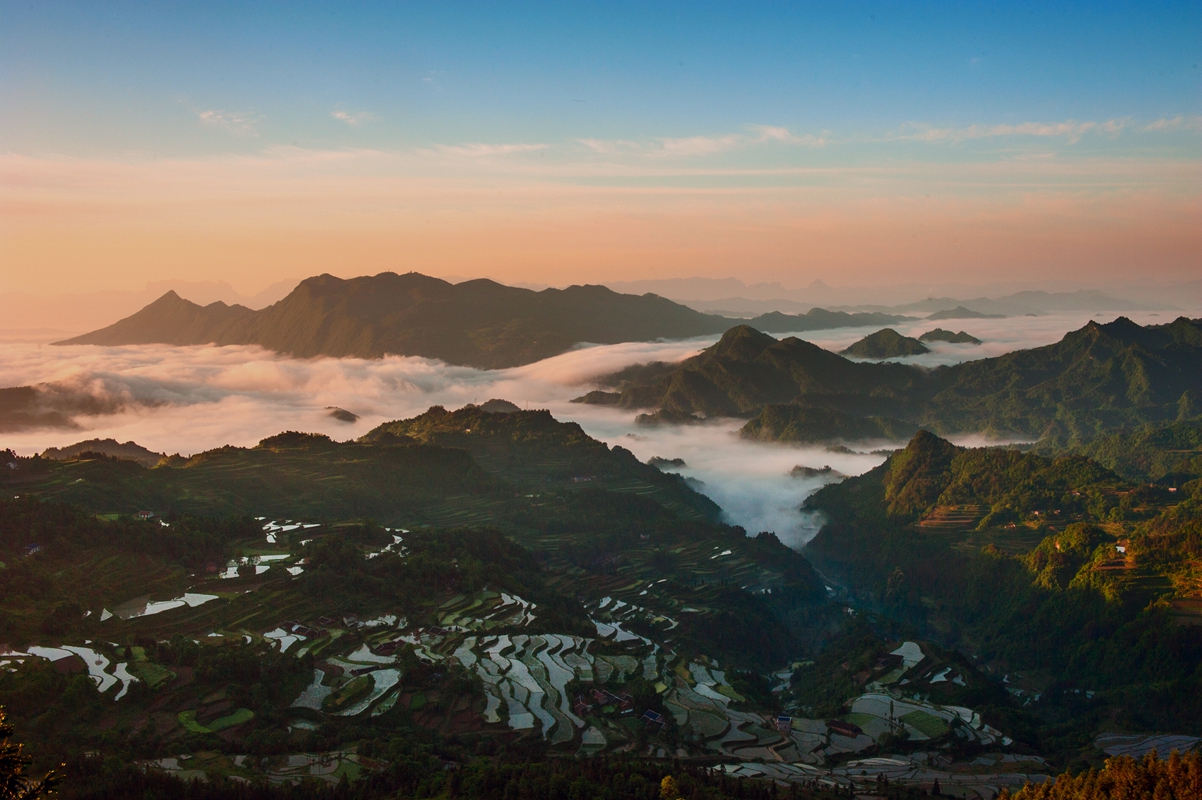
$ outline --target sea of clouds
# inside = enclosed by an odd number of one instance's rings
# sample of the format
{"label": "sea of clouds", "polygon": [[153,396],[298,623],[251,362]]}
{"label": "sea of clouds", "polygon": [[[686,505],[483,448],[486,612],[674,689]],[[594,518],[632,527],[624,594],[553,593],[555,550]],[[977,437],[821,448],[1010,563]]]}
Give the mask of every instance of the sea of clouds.
{"label": "sea of clouds", "polygon": [[[86,346],[59,347],[23,342],[0,343],[0,387],[50,383],[91,396],[118,413],[74,417],[78,428],[30,430],[0,434],[0,445],[25,455],[95,437],[132,441],[156,451],[188,455],[228,444],[247,447],[281,430],[321,432],[340,440],[354,439],[384,421],[413,416],[436,404],[451,408],[501,397],[528,408],[548,408],[557,419],[577,421],[592,437],[629,449],[643,461],[653,456],[685,459],[681,473],[700,482],[701,489],[724,509],[728,520],[752,532],[772,530],[791,546],[800,546],[815,534],[818,521],[800,513],[799,506],[822,482],[789,476],[792,466],[830,467],[845,475],[859,474],[882,462],[882,455],[834,453],[821,448],[755,443],[738,437],[741,420],[722,420],[699,426],[646,428],[634,424],[636,412],[570,403],[571,399],[597,387],[596,378],[636,362],[682,360],[717,340],[715,336],[680,341],[588,346],[526,366],[503,370],[477,370],[420,358],[390,357],[378,360],[318,358],[299,361],[254,347]],[[1051,316],[907,323],[893,326],[903,334],[916,335],[935,327],[966,331],[985,341],[981,346],[935,343],[930,354],[900,360],[934,367],[1050,343],[1092,319],[1083,313]],[[826,348],[837,351],[877,329],[873,326],[798,334]],[[1176,314],[1161,312],[1128,315],[1142,324],[1169,322]],[[358,422],[346,423],[329,416],[329,406],[359,414]]]}

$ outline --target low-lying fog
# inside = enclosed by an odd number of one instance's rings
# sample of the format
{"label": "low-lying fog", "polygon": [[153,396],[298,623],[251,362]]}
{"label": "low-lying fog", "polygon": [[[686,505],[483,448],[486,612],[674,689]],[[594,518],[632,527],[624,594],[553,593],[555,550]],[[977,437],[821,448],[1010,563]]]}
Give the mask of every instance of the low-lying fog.
{"label": "low-lying fog", "polygon": [[[717,340],[715,336],[682,341],[586,347],[524,367],[491,372],[416,358],[295,360],[252,347],[60,347],[23,343],[0,343],[3,387],[53,382],[67,384],[125,408],[119,414],[76,418],[77,430],[46,429],[0,434],[0,445],[25,455],[91,438],[129,439],[158,452],[190,454],[228,444],[247,446],[282,430],[321,432],[342,440],[357,437],[384,421],[413,416],[438,403],[449,408],[500,397],[530,408],[548,408],[560,420],[575,420],[593,437],[631,449],[642,461],[654,456],[685,459],[682,473],[703,483],[700,488],[724,509],[730,521],[753,533],[770,529],[791,545],[800,546],[815,533],[814,523],[797,512],[802,501],[822,483],[789,476],[792,466],[831,467],[844,475],[858,474],[880,463],[883,456],[831,453],[822,448],[770,445],[744,441],[737,434],[741,421],[723,421],[701,426],[645,428],[634,425],[635,413],[568,402],[594,387],[593,379],[632,363],[685,358]],[[1091,319],[1082,313],[1051,316],[907,323],[893,326],[903,334],[916,335],[936,327],[965,331],[985,341],[981,346],[934,343],[932,353],[904,360],[931,366],[990,356],[1053,342]],[[799,336],[837,351],[877,329],[872,327],[810,332]],[[1176,315],[1162,312],[1129,315],[1141,324],[1169,322]],[[360,416],[357,422],[345,423],[330,417],[327,407],[340,407]]]}

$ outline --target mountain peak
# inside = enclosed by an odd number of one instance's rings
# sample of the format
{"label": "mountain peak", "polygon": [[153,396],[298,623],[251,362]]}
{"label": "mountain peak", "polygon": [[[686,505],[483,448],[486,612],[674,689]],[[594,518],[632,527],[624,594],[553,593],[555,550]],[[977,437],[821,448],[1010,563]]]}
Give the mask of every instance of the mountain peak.
{"label": "mountain peak", "polygon": [[326,273],[304,279],[288,296],[260,311],[217,303],[201,307],[170,292],[131,316],[108,327],[64,342],[71,344],[119,345],[160,343],[178,345],[206,344],[233,345],[251,344],[299,357],[315,356],[377,358],[390,354],[438,359],[454,364],[490,369],[522,365],[563,353],[581,342],[604,344],[686,338],[724,331],[732,322],[726,318],[708,315],[661,298],[618,294],[604,287],[587,285],[538,292],[481,279],[456,284],[416,272],[387,272],[345,279]]}
{"label": "mountain peak", "polygon": [[858,341],[843,351],[842,355],[876,360],[927,353],[929,349],[918,340],[913,338],[904,336],[890,328],[885,328]]}
{"label": "mountain peak", "polygon": [[890,457],[885,485],[885,492],[890,514],[908,516],[921,513],[934,504],[948,484],[952,460],[962,449],[926,430],[918,431],[906,447]]}
{"label": "mountain peak", "polygon": [[753,360],[769,347],[777,343],[775,338],[748,325],[738,325],[726,331],[721,338],[710,350],[713,354],[741,360]]}

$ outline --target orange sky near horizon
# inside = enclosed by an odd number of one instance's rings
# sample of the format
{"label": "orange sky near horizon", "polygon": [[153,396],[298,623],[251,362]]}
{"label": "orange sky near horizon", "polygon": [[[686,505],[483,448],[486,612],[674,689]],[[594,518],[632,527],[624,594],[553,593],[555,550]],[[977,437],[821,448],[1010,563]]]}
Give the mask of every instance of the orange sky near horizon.
{"label": "orange sky near horizon", "polygon": [[280,147],[257,155],[168,160],[0,156],[0,290],[41,294],[139,288],[150,280],[225,280],[248,294],[276,281],[326,272],[346,277],[392,270],[550,284],[699,276],[804,285],[815,279],[843,286],[919,282],[1076,281],[1085,286],[1137,279],[1172,282],[1202,275],[1202,165],[1177,159],[1055,158],[913,163],[878,160],[867,165],[798,167],[701,166],[630,159],[585,160],[551,152],[388,151],[316,151]]}

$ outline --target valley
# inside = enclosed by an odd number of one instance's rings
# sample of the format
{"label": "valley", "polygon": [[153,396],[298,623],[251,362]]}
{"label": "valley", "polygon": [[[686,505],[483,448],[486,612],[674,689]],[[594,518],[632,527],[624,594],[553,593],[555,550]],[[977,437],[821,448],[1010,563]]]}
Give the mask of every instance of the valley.
{"label": "valley", "polygon": [[[1196,428],[1188,374],[1195,323],[1180,321],[1161,328],[1086,326],[1033,362],[1030,350],[928,370],[897,361],[853,361],[815,346],[738,327],[684,363],[629,367],[581,402],[532,411],[507,400],[432,407],[405,419],[336,421],[357,431],[351,439],[286,430],[255,443],[169,456],[132,441],[94,438],[31,457],[7,451],[0,549],[0,702],[47,758],[72,759],[86,752],[119,752],[136,770],[112,780],[250,781],[341,792],[343,785],[445,789],[444,762],[499,776],[513,757],[578,758],[678,772],[719,793],[750,777],[809,793],[942,790],[973,799],[1050,780],[1061,770],[1096,763],[1117,744],[1138,755],[1166,742],[1191,750],[1200,741],[1190,664],[1199,645]],[[959,446],[939,437],[949,396],[1004,369],[1043,380],[999,403],[958,400],[971,430],[999,431],[999,419],[1041,419],[1045,402],[1071,380],[1090,389],[1058,409],[1036,444]],[[1110,362],[1082,385],[1082,367],[1099,352],[1146,361],[1149,342],[1164,351],[1141,394],[1115,394]],[[660,385],[668,392],[633,429],[626,420]],[[739,506],[747,486],[773,505]],[[562,421],[559,410],[579,409],[580,422]],[[768,529],[739,528],[737,514]]]}

